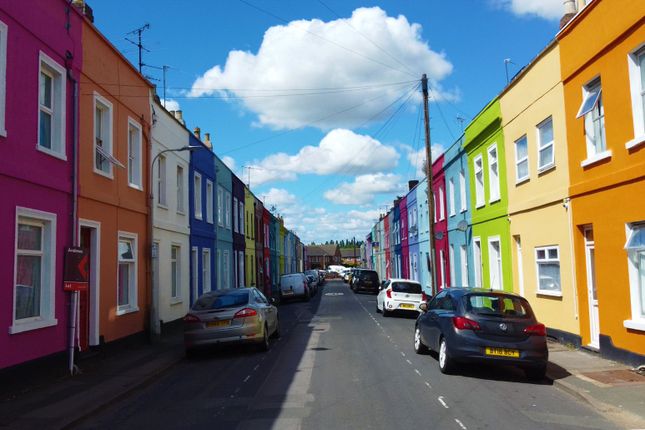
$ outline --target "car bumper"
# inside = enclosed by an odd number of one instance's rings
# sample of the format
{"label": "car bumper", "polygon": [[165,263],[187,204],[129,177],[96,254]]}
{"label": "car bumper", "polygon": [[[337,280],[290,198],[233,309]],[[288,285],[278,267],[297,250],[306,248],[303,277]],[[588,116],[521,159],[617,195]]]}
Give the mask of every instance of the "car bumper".
{"label": "car bumper", "polygon": [[[545,338],[531,336],[525,340],[514,343],[497,342],[478,338],[472,336],[461,337],[456,341],[451,342],[448,338],[448,355],[456,361],[467,363],[479,362],[517,365],[525,367],[538,367],[546,365],[548,361],[548,351]],[[486,347],[519,351],[519,357],[511,357],[491,355],[486,354]]]}
{"label": "car bumper", "polygon": [[[395,300],[386,300],[384,303],[384,307],[389,311],[413,312],[418,313],[420,312],[419,306],[421,304],[409,301],[407,302]],[[411,305],[413,307],[408,307]]]}
{"label": "car bumper", "polygon": [[243,343],[258,343],[263,341],[262,326],[253,325],[236,328],[213,330],[205,329],[189,331],[184,331],[184,344],[187,349],[220,344]]}

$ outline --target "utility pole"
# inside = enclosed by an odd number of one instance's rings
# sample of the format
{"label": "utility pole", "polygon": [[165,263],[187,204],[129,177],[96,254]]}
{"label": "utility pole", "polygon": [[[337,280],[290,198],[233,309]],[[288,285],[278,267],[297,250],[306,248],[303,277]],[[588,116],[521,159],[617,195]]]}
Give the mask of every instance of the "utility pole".
{"label": "utility pole", "polygon": [[138,43],[131,40],[126,37],[126,40],[138,47],[138,59],[139,73],[142,73],[142,68],[143,64],[142,59],[142,50],[149,52],[149,50],[143,47],[142,40],[142,32],[150,28],[150,25],[147,23],[142,26],[126,34],[138,34]]}
{"label": "utility pole", "polygon": [[421,82],[422,86],[424,109],[425,131],[426,170],[428,181],[428,192],[427,190],[429,212],[428,216],[429,228],[429,244],[431,256],[430,260],[431,284],[431,289],[433,294],[437,292],[435,255],[434,236],[434,202],[432,186],[433,182],[432,162],[431,153],[431,145],[429,121],[428,92],[428,82],[426,74],[423,74]]}

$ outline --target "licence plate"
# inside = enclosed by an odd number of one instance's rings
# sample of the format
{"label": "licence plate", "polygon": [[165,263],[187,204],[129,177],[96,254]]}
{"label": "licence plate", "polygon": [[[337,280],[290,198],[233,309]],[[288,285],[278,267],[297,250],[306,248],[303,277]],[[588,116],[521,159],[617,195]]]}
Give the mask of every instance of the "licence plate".
{"label": "licence plate", "polygon": [[485,349],[485,353],[486,355],[497,356],[517,358],[519,358],[520,354],[519,355],[519,350],[512,349],[500,348],[486,347]]}
{"label": "licence plate", "polygon": [[292,295],[295,293],[291,290],[287,290],[289,291],[283,291],[282,294],[286,296],[288,295]]}
{"label": "licence plate", "polygon": [[207,327],[220,327],[229,326],[230,324],[230,320],[222,320],[218,321],[212,321],[207,323]]}
{"label": "licence plate", "polygon": [[407,304],[403,303],[405,304],[400,304],[399,307],[403,309],[415,309],[415,306],[412,304]]}

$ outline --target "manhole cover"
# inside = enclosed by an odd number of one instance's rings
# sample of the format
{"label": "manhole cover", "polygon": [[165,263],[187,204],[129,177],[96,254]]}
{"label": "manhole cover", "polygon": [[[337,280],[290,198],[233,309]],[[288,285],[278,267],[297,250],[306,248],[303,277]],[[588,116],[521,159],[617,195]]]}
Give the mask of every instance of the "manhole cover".
{"label": "manhole cover", "polygon": [[613,370],[593,372],[589,372],[581,373],[585,376],[605,384],[612,385],[637,384],[645,384],[645,376],[639,374],[639,373],[626,369],[621,369],[617,370]]}

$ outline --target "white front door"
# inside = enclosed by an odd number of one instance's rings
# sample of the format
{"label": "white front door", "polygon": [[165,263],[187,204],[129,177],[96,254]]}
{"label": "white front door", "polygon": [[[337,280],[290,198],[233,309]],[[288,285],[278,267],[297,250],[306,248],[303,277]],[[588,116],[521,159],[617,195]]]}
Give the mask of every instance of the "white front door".
{"label": "white front door", "polygon": [[595,249],[592,228],[586,228],[584,232],[585,236],[585,247],[586,261],[587,281],[590,321],[590,341],[589,346],[596,348],[599,348],[599,311],[595,278]]}

